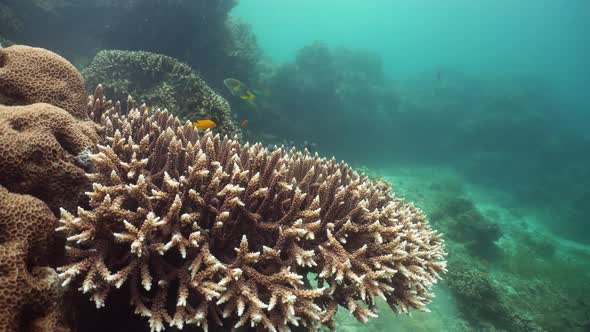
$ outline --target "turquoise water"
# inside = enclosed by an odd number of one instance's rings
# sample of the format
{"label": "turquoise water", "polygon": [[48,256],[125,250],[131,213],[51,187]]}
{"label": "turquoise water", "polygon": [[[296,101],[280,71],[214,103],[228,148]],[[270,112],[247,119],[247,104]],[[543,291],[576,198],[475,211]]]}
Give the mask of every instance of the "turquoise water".
{"label": "turquoise water", "polygon": [[587,60],[590,55],[587,32],[590,6],[586,1],[549,0],[533,1],[478,1],[454,0],[445,2],[421,0],[408,2],[380,0],[361,2],[351,0],[318,2],[310,0],[280,2],[269,0],[242,1],[231,13],[244,18],[252,25],[261,47],[278,63],[292,61],[298,49],[317,40],[325,41],[331,45],[366,49],[379,54],[383,58],[385,74],[392,79],[405,79],[414,77],[418,73],[442,66],[457,67],[461,70],[483,77],[530,75],[548,80],[563,93],[570,92],[582,102],[585,96],[583,89],[590,78],[590,71]]}
{"label": "turquoise water", "polygon": [[[124,107],[129,94],[147,109],[167,108],[171,113],[191,122],[207,119],[216,123],[213,133],[236,135],[243,141],[260,142],[272,150],[276,146],[294,147],[343,161],[375,180],[382,179],[390,183],[395,194],[423,210],[433,228],[442,233],[447,245],[448,272],[434,288],[435,298],[428,311],[396,316],[385,303],[377,302],[378,316],[362,324],[341,307],[337,315],[336,331],[590,331],[590,148],[590,2],[586,0],[409,0],[259,0],[89,1],[22,1],[0,1],[0,43],[5,47],[14,43],[46,48],[62,55],[81,71],[89,94],[101,82],[107,97],[122,100]],[[80,303],[80,331],[149,329],[145,320],[132,313],[125,293],[111,296],[104,311],[96,311],[86,296],[74,299]],[[207,86],[207,94],[228,102],[228,115],[202,109],[203,84]],[[252,95],[240,94],[223,83],[228,78],[238,79]],[[113,330],[110,318],[129,319]],[[0,83],[0,105],[5,94]],[[0,80],[4,62],[0,56]]]}
{"label": "turquoise water", "polygon": [[[449,234],[452,279],[470,271],[483,271],[486,279],[474,287],[482,288],[489,280],[494,290],[485,298],[458,290],[461,286],[451,282],[450,294],[444,283],[434,304],[433,314],[416,316],[413,320],[403,320],[385,315],[368,328],[356,326],[343,317],[342,330],[384,330],[392,328],[409,331],[502,330],[513,331],[548,330],[587,331],[590,308],[585,300],[564,310],[557,309],[546,297],[558,294],[567,298],[581,289],[588,289],[588,249],[589,229],[588,217],[590,149],[588,87],[590,83],[590,4],[586,1],[320,1],[261,1],[242,1],[231,13],[250,22],[262,49],[276,63],[296,63],[300,48],[319,41],[332,48],[332,57],[338,58],[338,47],[367,50],[380,57],[385,83],[380,86],[391,86],[397,98],[388,115],[366,110],[376,106],[362,102],[346,110],[331,108],[333,119],[321,117],[322,108],[297,100],[307,98],[294,91],[296,130],[290,134],[301,139],[314,136],[322,153],[333,154],[392,182],[396,190],[415,202],[429,214],[434,225],[444,228],[451,218],[443,212],[449,196],[468,197],[486,220],[499,225],[503,235],[493,241],[494,253],[490,258],[482,247],[464,254],[466,239]],[[341,128],[327,137],[320,129],[331,125]],[[567,279],[576,286],[562,288],[549,285],[562,284]],[[544,312],[555,310],[562,312],[542,317]],[[348,90],[351,101],[357,91]]]}
{"label": "turquoise water", "polygon": [[[416,106],[442,112],[434,118],[422,113],[410,119],[407,115],[382,119],[391,122],[391,126],[382,126],[381,118],[368,119],[363,105],[355,105],[358,109],[346,127],[344,136],[374,135],[368,139],[347,142],[345,151],[336,151],[343,159],[354,160],[359,153],[364,154],[362,164],[387,164],[407,159],[429,159],[432,155],[443,166],[463,158],[461,167],[468,163],[472,155],[493,150],[493,160],[487,160],[481,171],[475,170],[478,180],[503,182],[504,190],[518,182],[524,187],[534,182],[546,181],[545,177],[587,162],[588,142],[588,85],[590,81],[590,44],[586,33],[590,28],[590,4],[585,1],[411,1],[373,1],[360,3],[356,1],[283,1],[242,1],[231,13],[250,22],[262,49],[276,63],[294,62],[299,49],[316,41],[324,42],[327,46],[367,50],[381,57],[385,80],[390,81],[401,100],[395,112],[407,112],[418,103],[433,104]],[[466,142],[455,142],[452,147],[438,146],[460,126],[483,120],[494,115],[496,123],[474,129]],[[302,126],[313,127],[314,118],[301,109]],[[324,137],[324,143],[333,146],[332,153],[341,146],[342,138],[336,135],[334,141]],[[524,123],[513,126],[511,122],[521,117],[525,111],[539,115],[517,120]],[[505,101],[490,106],[489,95]],[[415,129],[433,130],[415,137]],[[552,151],[539,151],[544,145],[553,145]],[[321,134],[306,132],[307,137]],[[413,105],[402,105],[407,99]],[[414,126],[405,133],[406,126]],[[403,135],[391,131],[402,130]]]}

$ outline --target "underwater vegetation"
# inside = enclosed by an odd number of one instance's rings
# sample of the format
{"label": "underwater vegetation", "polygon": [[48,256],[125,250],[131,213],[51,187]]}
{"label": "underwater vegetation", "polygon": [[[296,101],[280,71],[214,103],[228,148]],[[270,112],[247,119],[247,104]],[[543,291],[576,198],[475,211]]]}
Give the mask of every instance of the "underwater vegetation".
{"label": "underwater vegetation", "polygon": [[[440,234],[432,229],[420,210],[393,195],[389,183],[360,176],[344,163],[296,151],[268,150],[259,144],[251,145],[207,132],[203,134],[189,122],[183,122],[166,111],[135,107],[132,99],[127,100],[127,111],[105,98],[100,84],[86,102],[75,94],[84,86],[79,72],[63,58],[44,49],[20,46],[1,49],[0,85],[10,101],[17,99],[10,91],[20,91],[19,106],[2,106],[1,136],[9,157],[0,160],[0,170],[13,169],[15,160],[24,167],[37,164],[20,180],[30,186],[14,186],[12,173],[0,176],[1,212],[12,212],[2,219],[3,239],[0,248],[3,277],[0,294],[15,297],[1,308],[0,329],[42,331],[90,330],[112,326],[146,327],[126,310],[109,311],[109,320],[87,311],[130,302],[137,314],[148,317],[150,331],[162,331],[165,324],[181,328],[191,323],[206,329],[211,324],[239,327],[246,324],[272,331],[303,325],[309,328],[335,327],[334,316],[342,306],[363,323],[375,316],[376,297],[384,298],[394,312],[424,311],[434,295],[429,291],[446,270],[445,248]],[[56,196],[44,196],[37,183],[46,173],[45,167],[82,171],[84,181],[68,188],[71,192],[56,191]],[[34,137],[40,132],[29,124],[36,121],[51,148],[37,151],[37,144],[20,146],[19,135]],[[76,305],[80,292],[89,293],[97,308]],[[66,233],[66,239],[51,231],[58,220],[50,209],[59,206],[61,220],[57,231]],[[23,217],[31,223],[24,234],[19,232]],[[70,111],[49,104],[54,97]],[[60,87],[56,97],[45,85]],[[60,188],[58,176],[50,188]],[[23,55],[13,60],[14,52]],[[31,71],[33,76],[18,76]]]}

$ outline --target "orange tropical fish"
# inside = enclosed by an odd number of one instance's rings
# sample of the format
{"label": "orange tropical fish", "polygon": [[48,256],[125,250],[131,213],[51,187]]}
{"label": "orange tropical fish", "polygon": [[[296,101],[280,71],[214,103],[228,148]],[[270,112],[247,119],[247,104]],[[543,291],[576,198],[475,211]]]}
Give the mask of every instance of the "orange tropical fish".
{"label": "orange tropical fish", "polygon": [[203,120],[198,120],[192,124],[198,129],[201,130],[211,129],[216,127],[217,126],[216,123],[211,120],[205,119]]}
{"label": "orange tropical fish", "polygon": [[241,125],[242,127],[248,125],[249,121],[246,119],[245,119],[241,121]]}

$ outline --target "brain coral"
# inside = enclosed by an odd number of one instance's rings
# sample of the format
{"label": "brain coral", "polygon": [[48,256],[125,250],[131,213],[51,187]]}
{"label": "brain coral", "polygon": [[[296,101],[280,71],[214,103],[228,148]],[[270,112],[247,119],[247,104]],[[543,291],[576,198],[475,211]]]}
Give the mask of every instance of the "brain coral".
{"label": "brain coral", "polygon": [[26,106],[0,106],[0,184],[9,190],[14,192],[30,194],[46,202],[51,209],[57,213],[60,207],[74,208],[78,203],[81,188],[88,183],[84,168],[89,164],[85,158],[90,150],[95,147],[92,137],[88,135],[83,126],[67,112],[57,107],[47,104],[40,103]]}
{"label": "brain coral", "polygon": [[169,56],[141,51],[102,50],[97,54],[88,67],[82,71],[88,88],[92,89],[100,84],[104,87],[105,93],[115,100],[126,100],[129,94],[137,100],[159,108],[167,108],[183,119],[194,121],[201,119],[213,119],[219,126],[215,129],[223,134],[232,135],[240,135],[240,130],[232,114],[229,103],[222,97],[213,91],[202,78],[187,65]]}
{"label": "brain coral", "polygon": [[57,220],[43,202],[31,196],[10,193],[0,185],[0,331],[36,331],[40,332],[67,331],[60,326],[62,311],[59,302],[58,279],[57,272],[47,266],[48,250],[52,241],[53,230],[57,224]]}
{"label": "brain coral", "polygon": [[200,138],[195,128],[162,111],[150,112],[143,109],[131,111],[126,117],[111,110],[101,118],[105,128],[99,152],[91,156],[95,169],[89,206],[73,214],[63,210],[58,230],[67,234],[72,262],[59,269],[65,284],[74,283],[100,307],[108,304],[107,295],[124,289],[137,314],[149,317],[151,331],[162,331],[166,323],[179,328],[191,323],[206,329],[211,324],[238,327],[248,324],[267,331],[286,331],[295,326],[305,325],[309,328],[334,327],[334,316],[339,306],[346,307],[360,322],[376,316],[376,297],[384,298],[394,312],[407,312],[413,309],[424,310],[433,296],[429,290],[446,268],[444,245],[440,235],[432,230],[421,211],[392,195],[388,185],[371,181],[355,172],[345,164],[294,151],[267,150],[260,145],[241,145],[236,141],[206,133]]}
{"label": "brain coral", "polygon": [[45,49],[19,45],[15,45],[5,48],[0,48],[0,104],[9,105],[25,105],[44,102],[62,108],[78,119],[86,119],[86,111],[87,97],[81,75],[73,65],[58,55]]}

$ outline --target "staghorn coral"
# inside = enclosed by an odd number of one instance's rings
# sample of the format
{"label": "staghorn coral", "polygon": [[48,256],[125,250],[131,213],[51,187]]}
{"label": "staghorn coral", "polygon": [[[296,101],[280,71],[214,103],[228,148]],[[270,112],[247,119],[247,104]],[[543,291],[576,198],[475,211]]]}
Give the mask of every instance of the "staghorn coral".
{"label": "staghorn coral", "polygon": [[26,106],[0,106],[0,185],[4,186],[10,191],[29,194],[42,200],[57,214],[61,206],[72,210],[76,206],[83,187],[89,184],[84,169],[89,167],[86,157],[95,147],[94,141],[98,138],[89,136],[82,125],[63,109],[47,104],[39,103]]}
{"label": "staghorn coral", "polygon": [[75,117],[82,120],[87,120],[85,111],[86,107],[87,97],[81,75],[73,65],[58,55],[45,49],[19,45],[16,45],[0,49],[0,104],[9,105],[27,105],[37,103],[47,103],[62,108]]}
{"label": "staghorn coral", "polygon": [[149,105],[161,108],[167,108],[183,119],[194,121],[198,119],[213,119],[218,125],[217,130],[223,134],[234,135],[239,134],[240,130],[233,117],[229,103],[222,97],[213,91],[202,78],[187,65],[173,58],[164,55],[140,51],[102,50],[97,54],[88,67],[83,70],[83,74],[86,80],[86,84],[89,89],[102,84],[107,95],[113,96],[114,100],[126,100],[128,95],[133,95],[136,99]]}
{"label": "staghorn coral", "polygon": [[52,242],[53,230],[56,226],[57,220],[43,202],[31,196],[11,193],[0,185],[0,331],[31,331],[40,332],[69,331],[61,325],[63,311],[61,307],[58,274],[51,268],[46,266],[48,262],[48,250]]}
{"label": "staghorn coral", "polygon": [[74,283],[100,307],[107,305],[108,293],[125,291],[138,314],[148,317],[152,332],[163,330],[166,323],[179,328],[191,323],[207,330],[209,324],[239,327],[247,324],[269,331],[285,331],[300,324],[310,328],[334,327],[334,316],[339,306],[346,307],[360,322],[375,317],[375,297],[383,297],[395,312],[408,312],[412,309],[425,310],[433,295],[428,291],[446,269],[443,239],[429,225],[421,211],[393,196],[387,183],[370,181],[344,164],[295,151],[267,150],[258,144],[251,146],[207,132],[200,139],[195,128],[163,111],[133,110],[126,116],[120,114],[118,106],[102,115],[102,106],[93,105],[91,117],[101,120],[104,130],[99,152],[91,156],[96,171],[90,176],[94,183],[88,208],[79,208],[75,215],[62,209],[59,231],[68,234],[67,252],[73,261],[59,269],[65,285]]}

